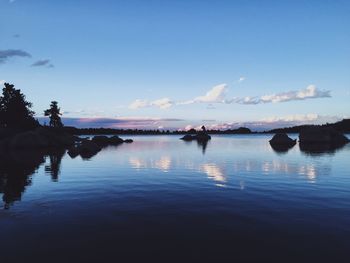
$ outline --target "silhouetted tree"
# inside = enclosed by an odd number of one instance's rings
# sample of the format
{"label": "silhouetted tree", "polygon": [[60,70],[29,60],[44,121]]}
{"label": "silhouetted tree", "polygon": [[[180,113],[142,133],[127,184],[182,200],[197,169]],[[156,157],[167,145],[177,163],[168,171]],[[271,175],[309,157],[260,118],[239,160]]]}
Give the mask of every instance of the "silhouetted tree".
{"label": "silhouetted tree", "polygon": [[52,101],[50,107],[50,109],[45,110],[44,114],[46,115],[44,116],[49,116],[50,120],[50,123],[49,123],[51,127],[63,127],[63,126],[60,115],[62,115],[60,112],[60,108],[58,108],[58,102],[56,101]]}
{"label": "silhouetted tree", "polygon": [[40,125],[34,118],[34,111],[31,110],[32,104],[25,99],[25,95],[21,93],[21,89],[15,89],[13,84],[5,83],[2,92],[2,96],[0,96],[0,127],[7,128],[20,128],[22,129],[33,128]]}

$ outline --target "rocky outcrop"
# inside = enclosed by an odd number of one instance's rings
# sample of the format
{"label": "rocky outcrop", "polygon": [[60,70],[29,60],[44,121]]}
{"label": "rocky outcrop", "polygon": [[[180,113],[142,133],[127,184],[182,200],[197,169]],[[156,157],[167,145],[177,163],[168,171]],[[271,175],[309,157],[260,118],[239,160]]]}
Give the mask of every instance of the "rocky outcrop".
{"label": "rocky outcrop", "polygon": [[299,140],[300,144],[304,144],[325,145],[335,145],[333,146],[343,145],[349,142],[349,139],[343,134],[332,128],[314,127],[313,127],[302,130],[299,135]]}
{"label": "rocky outcrop", "polygon": [[191,141],[196,139],[196,135],[193,135],[187,134],[181,138],[179,139],[186,141]]}
{"label": "rocky outcrop", "polygon": [[208,141],[211,139],[211,136],[207,134],[200,134],[200,133],[196,135],[190,135],[188,134],[184,136],[181,138],[179,139],[186,141],[191,141],[196,140],[201,142]]}
{"label": "rocky outcrop", "polygon": [[62,130],[48,127],[41,127],[34,130],[19,132],[9,135],[2,139],[0,139],[0,149],[34,149],[57,148],[62,148],[66,149],[70,148],[71,155],[74,156],[81,154],[88,154],[87,155],[98,152],[102,148],[111,145],[118,145],[125,142],[127,143],[134,142],[130,139],[124,140],[117,136],[108,137],[106,136],[94,136],[91,140],[88,138],[81,138],[67,133]]}
{"label": "rocky outcrop", "polygon": [[292,147],[296,144],[296,140],[295,139],[291,139],[286,133],[276,133],[270,141],[269,141],[271,145],[278,146],[283,146]]}
{"label": "rocky outcrop", "polygon": [[296,141],[295,139],[291,139],[286,133],[278,133],[273,136],[273,137],[269,142],[273,150],[279,153],[283,153],[288,152],[288,150],[292,148],[296,143]]}
{"label": "rocky outcrop", "polygon": [[92,157],[98,153],[103,148],[96,143],[90,140],[86,140],[81,143],[72,147],[68,150],[68,155],[72,158],[74,158],[78,156],[79,155],[84,159],[88,159]]}
{"label": "rocky outcrop", "polygon": [[[181,138],[179,139],[186,141],[191,141],[195,140],[199,142],[208,142],[211,138],[211,137],[207,132],[206,128],[203,126],[202,125],[202,130],[198,132],[193,129],[189,130],[189,134],[187,134]],[[194,135],[190,134],[194,132],[197,133]]]}
{"label": "rocky outcrop", "polygon": [[68,153],[70,157],[74,158],[79,155],[84,159],[88,159],[95,155],[103,148],[112,145],[118,145],[124,143],[130,143],[134,141],[132,139],[128,139],[124,140],[117,136],[107,137],[109,136],[98,135],[100,136],[95,136],[90,140],[91,139],[86,139],[77,144],[69,149]]}
{"label": "rocky outcrop", "polygon": [[311,127],[301,131],[299,135],[299,145],[302,152],[313,154],[326,153],[331,153],[341,148],[350,141],[345,135],[331,127]]}
{"label": "rocky outcrop", "polygon": [[124,140],[117,136],[107,137],[109,136],[98,135],[100,136],[95,136],[90,140],[93,142],[102,147],[104,147],[110,145],[118,145],[122,143],[127,142],[127,143],[134,142],[130,139]]}

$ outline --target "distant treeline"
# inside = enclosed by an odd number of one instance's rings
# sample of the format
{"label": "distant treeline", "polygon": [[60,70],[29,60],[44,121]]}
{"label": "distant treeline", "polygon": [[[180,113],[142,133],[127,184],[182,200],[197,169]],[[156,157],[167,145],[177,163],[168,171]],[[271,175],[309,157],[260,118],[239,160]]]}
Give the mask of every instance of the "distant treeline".
{"label": "distant treeline", "polygon": [[[198,132],[194,129],[187,131],[181,131],[159,130],[151,130],[129,129],[123,129],[101,128],[79,128],[66,126],[62,129],[71,134],[78,135],[86,135],[109,134],[116,134],[121,135],[125,134],[130,135],[136,134],[134,135],[173,135],[190,134],[194,134]],[[250,129],[242,127],[237,129],[219,130],[207,130],[207,133],[212,134],[249,134],[253,132]]]}
{"label": "distant treeline", "polygon": [[350,119],[342,119],[344,120],[335,123],[329,124],[329,123],[322,125],[303,125],[290,127],[284,128],[275,129],[263,132],[264,133],[299,133],[301,130],[306,128],[318,126],[319,127],[324,127],[333,128],[338,131],[344,133],[350,133]]}
{"label": "distant treeline", "polygon": [[[186,131],[180,131],[160,130],[156,129],[156,130],[127,129],[100,128],[80,128],[65,126],[63,129],[71,134],[78,135],[85,135],[108,134],[116,134],[121,135],[125,134],[130,135],[175,135],[190,134],[194,134],[199,132],[193,129]],[[249,128],[241,127],[237,129],[217,130],[207,130],[207,134],[248,134],[271,133],[299,133],[303,129],[310,127],[318,126],[323,127],[330,127],[344,133],[350,133],[350,119],[344,119],[342,121],[330,124],[329,123],[322,125],[303,125],[284,128],[279,128],[261,132],[252,132]]]}

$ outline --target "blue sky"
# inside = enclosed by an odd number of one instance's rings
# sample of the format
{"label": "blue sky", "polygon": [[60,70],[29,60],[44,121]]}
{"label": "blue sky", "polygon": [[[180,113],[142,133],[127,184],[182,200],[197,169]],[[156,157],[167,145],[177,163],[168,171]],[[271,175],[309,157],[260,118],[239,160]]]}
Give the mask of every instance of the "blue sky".
{"label": "blue sky", "polygon": [[162,128],[181,128],[205,124],[210,127],[228,128],[243,125],[250,126],[257,129],[299,123],[317,123],[337,120],[350,116],[348,102],[350,98],[350,1],[331,1],[198,1],[192,0],[164,1],[90,1],[0,0],[0,81],[12,82],[28,96],[39,118],[52,100],[58,101],[70,124],[84,126],[94,126]]}

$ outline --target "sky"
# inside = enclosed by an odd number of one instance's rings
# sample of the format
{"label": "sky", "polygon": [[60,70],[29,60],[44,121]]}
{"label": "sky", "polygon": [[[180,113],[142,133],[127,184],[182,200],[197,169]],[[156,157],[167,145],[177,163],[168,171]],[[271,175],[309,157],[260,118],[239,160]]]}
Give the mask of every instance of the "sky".
{"label": "sky", "polygon": [[150,0],[146,1],[78,0],[49,1],[45,0],[0,0],[0,83],[9,82],[21,89],[33,106],[36,115],[39,119],[52,100],[57,100],[62,110],[65,124],[86,127],[185,129],[205,125],[210,128],[234,128],[245,126],[257,130],[301,124],[333,122],[350,117],[350,1],[340,0],[279,0],[237,0],[233,1],[195,0]]}

